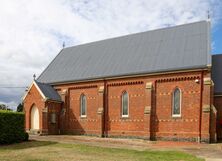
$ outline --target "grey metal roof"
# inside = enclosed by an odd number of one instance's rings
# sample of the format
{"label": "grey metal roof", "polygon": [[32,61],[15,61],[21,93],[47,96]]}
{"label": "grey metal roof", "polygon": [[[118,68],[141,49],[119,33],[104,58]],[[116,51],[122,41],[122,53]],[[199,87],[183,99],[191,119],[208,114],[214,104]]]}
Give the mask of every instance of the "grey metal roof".
{"label": "grey metal roof", "polygon": [[35,82],[38,86],[40,90],[41,90],[45,97],[47,97],[47,99],[58,101],[61,101],[61,97],[60,96],[54,88],[48,84],[43,83],[36,81]]}
{"label": "grey metal roof", "polygon": [[104,78],[137,74],[145,74],[186,69],[203,68],[210,64],[211,64],[210,47],[210,22],[206,21],[201,21],[194,23],[188,24],[156,30],[133,34],[115,38],[85,44],[63,49],[49,65],[41,75],[39,76],[38,81],[52,84],[73,81],[78,81],[91,79]]}
{"label": "grey metal roof", "polygon": [[222,94],[222,54],[217,54],[219,55],[213,55],[212,58],[212,77],[214,84],[214,93]]}

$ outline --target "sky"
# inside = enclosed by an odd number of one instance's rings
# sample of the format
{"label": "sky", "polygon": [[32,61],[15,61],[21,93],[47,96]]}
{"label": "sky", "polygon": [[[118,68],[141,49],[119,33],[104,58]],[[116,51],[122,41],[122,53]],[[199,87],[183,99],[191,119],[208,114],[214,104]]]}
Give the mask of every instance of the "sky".
{"label": "sky", "polygon": [[66,47],[119,36],[134,33],[183,24],[207,19],[207,11],[210,11],[212,40],[212,54],[222,53],[222,0],[163,0],[159,1],[155,0],[0,0],[0,92],[0,103],[3,103],[14,109],[21,101],[21,99],[25,92],[25,87],[29,86],[33,79],[33,74],[39,75],[59,52],[62,48],[63,41]]}

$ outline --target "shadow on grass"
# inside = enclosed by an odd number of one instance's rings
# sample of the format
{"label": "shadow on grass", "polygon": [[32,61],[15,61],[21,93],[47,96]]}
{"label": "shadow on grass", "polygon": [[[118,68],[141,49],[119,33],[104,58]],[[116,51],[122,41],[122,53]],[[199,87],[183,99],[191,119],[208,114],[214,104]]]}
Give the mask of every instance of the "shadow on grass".
{"label": "shadow on grass", "polygon": [[56,142],[46,141],[40,141],[30,140],[25,142],[19,143],[18,143],[7,145],[1,145],[0,147],[0,151],[5,150],[14,150],[21,149],[32,148],[36,147],[47,146],[55,144],[57,144]]}

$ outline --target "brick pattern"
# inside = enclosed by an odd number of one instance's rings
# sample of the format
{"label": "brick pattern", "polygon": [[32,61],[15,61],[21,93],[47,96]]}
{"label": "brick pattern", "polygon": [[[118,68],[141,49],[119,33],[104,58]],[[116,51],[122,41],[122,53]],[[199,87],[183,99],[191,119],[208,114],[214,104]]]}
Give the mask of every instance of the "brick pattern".
{"label": "brick pattern", "polygon": [[[123,136],[144,136],[144,119],[145,91],[145,87],[143,81],[126,80],[124,81],[109,81],[107,89],[108,91],[107,98],[108,96],[108,108],[107,106],[108,114],[106,123],[107,125],[107,132],[109,137],[109,135],[114,136],[114,135]],[[125,90],[128,94],[129,98],[129,117],[125,118],[122,117],[122,95]]]}
{"label": "brick pattern", "polygon": [[[86,86],[87,87],[83,88],[77,89],[79,88],[69,90],[69,99],[70,97],[69,104],[69,111],[68,109],[69,117],[69,129],[71,129],[74,133],[75,131],[79,134],[83,134],[92,132],[94,133],[98,133],[96,129],[100,125],[96,124],[98,123],[97,116],[98,100],[98,96],[97,98],[98,93],[98,89],[95,85],[95,88],[89,88]],[[80,114],[80,97],[83,93],[86,97],[86,117],[81,117]]]}
{"label": "brick pattern", "polygon": [[[199,141],[199,139],[209,141],[210,137],[214,132],[209,133],[210,127],[210,113],[203,112],[202,106],[211,104],[212,100],[212,86],[205,86],[203,81],[205,77],[209,77],[209,72],[203,72],[200,71],[196,72],[178,73],[154,76],[144,76],[133,78],[116,79],[103,81],[98,81],[83,83],[78,83],[59,85],[53,86],[60,94],[63,100],[63,104],[54,103],[50,102],[44,103],[37,91],[33,88],[25,100],[26,120],[26,128],[29,129],[29,111],[34,102],[39,108],[48,107],[48,115],[44,116],[45,119],[40,118],[43,122],[40,129],[45,129],[54,134],[59,132],[64,133],[105,136],[114,137],[136,137],[157,140],[155,139],[170,140],[180,140]],[[181,117],[172,117],[172,93],[177,86],[182,91],[181,110]],[[122,94],[124,91],[128,92],[129,98],[129,117],[123,118],[121,115]],[[80,98],[81,94],[85,94],[87,99],[87,117],[83,118],[80,115]],[[49,123],[50,119],[51,113],[56,113],[58,123],[54,124]],[[194,81],[198,78],[199,82]],[[48,119],[48,123],[44,122]]]}
{"label": "brick pattern", "polygon": [[31,114],[31,110],[33,106],[36,106],[39,112],[39,123],[40,131],[38,132],[41,132],[41,130],[46,130],[44,126],[45,125],[45,121],[44,123],[43,120],[42,111],[45,106],[45,102],[35,86],[34,84],[29,91],[24,101],[23,102],[24,106],[25,118],[25,126],[27,131],[29,131],[31,128],[31,120],[30,116]]}
{"label": "brick pattern", "polygon": [[[169,138],[170,137],[174,138],[179,137],[185,138],[194,137],[199,137],[200,107],[200,96],[201,84],[195,83],[193,79],[185,79],[182,81],[175,81],[157,82],[156,87],[156,117],[155,122],[156,120],[155,127],[156,137],[160,138],[165,137]],[[176,87],[181,90],[181,117],[173,117],[172,112],[173,92]]]}
{"label": "brick pattern", "polygon": [[[104,82],[94,82],[92,83],[80,83],[76,84],[60,85],[55,87],[57,90],[62,91],[66,90],[67,91],[66,96],[62,109],[65,109],[65,114],[63,120],[63,128],[60,130],[64,133],[74,134],[95,135],[101,136],[102,130],[102,119],[103,115],[99,114],[97,112],[99,108],[103,108],[103,102],[99,92],[99,87],[104,86]],[[83,93],[86,97],[87,106],[86,113],[86,117],[81,117],[80,114],[80,97]]]}
{"label": "brick pattern", "polygon": [[[48,134],[60,134],[60,122],[61,124],[60,120],[61,106],[61,104],[60,103],[54,102],[46,102],[46,107],[48,112],[45,114],[48,115],[44,117],[43,120],[46,120],[47,123],[44,124],[48,124]],[[56,122],[54,123],[53,124],[51,118],[53,113],[54,114],[56,115]]]}

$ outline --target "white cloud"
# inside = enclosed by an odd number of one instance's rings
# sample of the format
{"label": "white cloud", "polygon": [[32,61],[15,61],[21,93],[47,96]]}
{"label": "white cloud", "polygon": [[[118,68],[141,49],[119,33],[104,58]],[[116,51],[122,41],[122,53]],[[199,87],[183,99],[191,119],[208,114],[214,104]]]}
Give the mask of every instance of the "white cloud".
{"label": "white cloud", "polygon": [[[32,80],[32,76],[35,72],[38,76],[42,71],[56,55],[61,49],[63,40],[69,46],[132,33],[163,27],[186,23],[206,19],[207,15],[207,9],[211,10],[213,21],[213,25],[216,25],[217,21],[221,15],[220,11],[222,4],[220,0],[163,0],[159,1],[155,0],[110,0],[108,1],[102,0],[16,0],[0,0],[0,86],[4,85],[17,86],[28,86]],[[24,90],[24,89],[13,90],[0,88],[0,101],[5,102],[18,102]]]}

